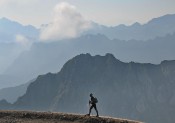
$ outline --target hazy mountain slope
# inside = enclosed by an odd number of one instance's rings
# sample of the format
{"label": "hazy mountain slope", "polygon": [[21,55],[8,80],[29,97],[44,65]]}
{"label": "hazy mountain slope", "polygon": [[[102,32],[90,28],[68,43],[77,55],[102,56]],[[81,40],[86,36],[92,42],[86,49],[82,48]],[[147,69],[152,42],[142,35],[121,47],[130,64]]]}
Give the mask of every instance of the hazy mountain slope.
{"label": "hazy mountain slope", "polygon": [[[175,61],[165,61],[158,65],[148,64],[143,64],[131,62],[129,63],[124,63],[116,59],[113,55],[109,54],[105,56],[96,56],[92,57],[91,55],[87,54],[85,55],[80,55],[68,61],[63,67],[59,73],[53,74],[49,73],[45,75],[39,76],[36,81],[30,84],[25,95],[21,97],[13,104],[11,108],[26,110],[26,109],[35,110],[49,110],[63,112],[86,113],[88,112],[88,108],[86,104],[88,103],[89,93],[93,93],[99,99],[98,108],[101,115],[107,115],[133,119],[144,121],[150,123],[157,123],[174,122],[175,120],[173,115],[175,112],[174,108],[175,104],[175,93],[174,89],[175,85]],[[1,109],[5,108],[0,105]]]}
{"label": "hazy mountain slope", "polygon": [[10,19],[5,18],[1,18],[0,21],[0,42],[12,42],[16,41],[16,35],[22,35],[28,38],[34,39],[38,38],[39,34],[39,30],[34,27],[30,25],[26,26],[24,26],[17,22],[9,20]]}
{"label": "hazy mountain slope", "polygon": [[145,24],[141,25],[140,23],[134,23],[133,25],[127,26],[122,24],[118,26],[112,27],[108,27],[94,23],[92,29],[87,31],[86,33],[91,34],[99,34],[97,33],[103,34],[110,38],[110,39],[114,39],[114,38],[122,40],[133,40],[131,39],[140,40],[146,40],[153,39],[157,37],[164,36],[168,34],[171,34],[175,32],[175,14],[169,14],[164,16],[156,18],[155,18],[151,20]]}
{"label": "hazy mountain slope", "polygon": [[23,96],[26,92],[28,85],[33,81],[35,80],[33,80],[31,81],[26,83],[15,87],[11,87],[0,89],[0,100],[4,99],[8,102],[10,103],[14,103],[18,98],[18,97]]}
{"label": "hazy mountain slope", "polygon": [[19,55],[23,49],[21,45],[16,43],[8,43],[0,42],[0,74],[2,74],[7,68],[8,67],[13,63],[13,62]]}
{"label": "hazy mountain slope", "polygon": [[23,53],[18,57],[15,61],[7,70],[4,74],[14,75],[20,77],[21,79],[20,83],[34,78],[38,75],[47,73],[48,71],[52,72],[56,72],[60,70],[61,66],[69,59],[74,56],[81,53],[90,53],[94,55],[98,54],[103,55],[107,53],[111,53],[115,55],[115,56],[123,61],[127,62],[131,61],[153,63],[159,64],[163,60],[171,60],[175,59],[174,53],[175,51],[175,34],[171,35],[168,35],[164,37],[158,38],[144,42],[138,41],[133,40],[128,42],[119,40],[111,40],[103,35],[90,35],[82,36],[78,38],[67,40],[63,40],[58,42],[46,43],[34,43],[30,50]]}
{"label": "hazy mountain slope", "polygon": [[14,76],[6,75],[0,75],[0,86],[1,84],[0,89],[4,88],[11,87],[18,85],[18,80],[19,82],[20,78]]}
{"label": "hazy mountain slope", "polygon": [[[21,52],[27,49],[27,43],[35,41],[37,39],[38,39],[39,34],[39,30],[32,26],[31,25],[25,26],[17,22],[10,20],[6,18],[1,18],[0,21],[0,69],[0,74],[2,74],[12,63],[16,57],[18,57]],[[27,42],[28,41],[30,42]]]}

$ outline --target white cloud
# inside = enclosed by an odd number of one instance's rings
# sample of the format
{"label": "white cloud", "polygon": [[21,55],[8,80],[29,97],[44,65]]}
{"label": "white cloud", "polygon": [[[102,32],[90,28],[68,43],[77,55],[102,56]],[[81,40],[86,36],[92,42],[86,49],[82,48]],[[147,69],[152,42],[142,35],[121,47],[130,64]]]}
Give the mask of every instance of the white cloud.
{"label": "white cloud", "polygon": [[82,16],[77,10],[75,6],[71,5],[68,3],[63,2],[58,4],[57,4],[54,9],[54,16],[53,20],[50,24],[45,27],[44,26],[41,30],[40,38],[42,41],[46,41],[51,40],[53,41],[66,38],[72,38],[77,36],[82,32],[90,27],[90,22],[85,20]]}
{"label": "white cloud", "polygon": [[29,48],[30,48],[31,44],[32,46],[32,41],[28,41],[30,40],[24,36],[20,34],[17,34],[16,37],[16,42],[21,45],[24,47],[22,48],[26,48],[24,49]]}

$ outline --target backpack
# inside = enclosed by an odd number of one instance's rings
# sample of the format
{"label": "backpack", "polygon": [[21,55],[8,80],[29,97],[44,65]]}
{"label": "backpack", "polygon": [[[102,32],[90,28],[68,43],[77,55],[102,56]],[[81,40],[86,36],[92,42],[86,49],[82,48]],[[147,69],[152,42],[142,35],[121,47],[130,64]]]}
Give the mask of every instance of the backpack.
{"label": "backpack", "polygon": [[96,97],[94,97],[92,101],[94,103],[98,103],[98,101]]}

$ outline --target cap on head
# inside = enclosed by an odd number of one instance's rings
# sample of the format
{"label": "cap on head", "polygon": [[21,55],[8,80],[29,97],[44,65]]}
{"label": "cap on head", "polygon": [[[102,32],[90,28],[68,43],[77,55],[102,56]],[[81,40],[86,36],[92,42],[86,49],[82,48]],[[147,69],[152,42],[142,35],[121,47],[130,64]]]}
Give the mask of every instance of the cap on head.
{"label": "cap on head", "polygon": [[93,96],[92,92],[90,95],[91,96]]}

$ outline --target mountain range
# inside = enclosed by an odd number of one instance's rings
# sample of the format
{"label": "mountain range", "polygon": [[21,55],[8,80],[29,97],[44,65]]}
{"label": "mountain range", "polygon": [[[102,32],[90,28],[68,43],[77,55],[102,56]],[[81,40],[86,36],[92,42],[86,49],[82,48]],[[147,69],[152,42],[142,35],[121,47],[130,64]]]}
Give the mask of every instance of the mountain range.
{"label": "mountain range", "polygon": [[175,61],[164,61],[157,65],[148,63],[140,63],[130,62],[128,63],[122,62],[114,57],[112,54],[107,54],[104,56],[97,55],[92,57],[90,54],[82,54],[73,58],[66,63],[63,67],[60,72],[56,73],[48,73],[44,75],[40,75],[35,81],[31,83],[27,89],[27,92],[17,100],[14,104],[10,104],[3,100],[0,103],[0,109],[16,109],[20,110],[53,111],[65,112],[82,113],[84,114],[88,112],[88,102],[89,94],[92,93],[98,98],[99,102],[97,105],[100,115],[105,115],[133,119],[143,121],[149,123],[170,123],[175,121],[174,115],[175,113],[174,106],[175,108]]}
{"label": "mountain range", "polygon": [[[166,34],[171,34],[175,32],[175,14],[168,14],[163,16],[155,18],[154,18],[146,23],[145,24],[141,24],[137,22],[134,23],[134,24],[127,26],[123,24],[121,24],[117,26],[110,27],[98,24],[99,23],[91,22],[91,28],[82,34],[102,34],[106,36],[111,39],[115,39],[126,40],[126,41],[131,40],[144,40],[144,41],[156,38],[157,37],[162,37],[168,35]],[[0,21],[0,42],[12,42],[16,40],[16,35],[21,35],[31,40],[39,40],[39,37],[42,26],[39,29],[31,25],[24,26],[18,22],[5,18],[1,18]],[[41,24],[46,26],[48,25],[46,24]]]}
{"label": "mountain range", "polygon": [[38,39],[39,33],[39,29],[35,28],[34,26],[30,25],[25,26],[15,21],[13,21],[9,19],[5,18],[1,18],[0,21],[0,42],[14,42],[16,39],[16,35],[22,35],[30,39],[34,39],[32,40],[36,39],[34,40]]}
{"label": "mountain range", "polygon": [[[82,35],[76,38],[59,40],[55,42],[50,41],[45,43],[39,40],[40,30],[30,25],[26,26],[14,21],[4,18],[0,19],[0,86],[1,84],[0,90],[2,88],[11,86],[10,83],[14,83],[13,86],[16,86],[37,77],[38,75],[47,73],[48,72],[55,72],[59,71],[64,63],[69,59],[79,54],[84,53],[90,53],[94,55],[103,55],[107,53],[112,53],[116,57],[121,60],[125,62],[135,61],[135,62],[159,64],[163,60],[171,60],[175,59],[174,57],[175,37],[175,14],[171,14],[156,18],[151,20],[145,24],[136,23],[130,26],[122,25],[117,26],[113,27],[109,27],[98,24],[92,22],[92,28],[86,32]],[[25,47],[25,41],[32,42],[32,46],[28,48]],[[7,86],[3,86],[5,81]]]}
{"label": "mountain range", "polygon": [[22,53],[8,69],[4,73],[8,75],[12,75],[16,76],[21,79],[21,83],[27,80],[30,80],[37,77],[39,75],[44,74],[48,72],[55,72],[59,71],[64,63],[70,58],[82,53],[90,53],[93,55],[103,55],[106,53],[112,53],[119,59],[123,61],[128,62],[132,61],[144,63],[151,63],[158,64],[165,59],[167,60],[171,60],[175,59],[174,53],[175,51],[175,34],[169,35],[144,42],[134,40],[129,42],[125,41],[117,40],[118,39],[112,40],[108,39],[106,36],[98,34],[99,35],[88,35],[82,36],[78,38],[49,43],[34,43],[30,50]]}
{"label": "mountain range", "polygon": [[141,24],[137,22],[131,25],[127,26],[123,24],[117,26],[111,27],[109,27],[97,24],[98,23],[93,23],[93,25],[91,29],[86,32],[86,33],[91,34],[99,34],[97,33],[103,34],[109,38],[111,39],[115,39],[126,40],[126,41],[131,40],[140,40],[144,41],[156,38],[157,37],[162,37],[168,35],[166,34],[171,34],[175,32],[175,15],[173,14],[169,14],[157,18],[153,18],[153,19],[144,24]]}

